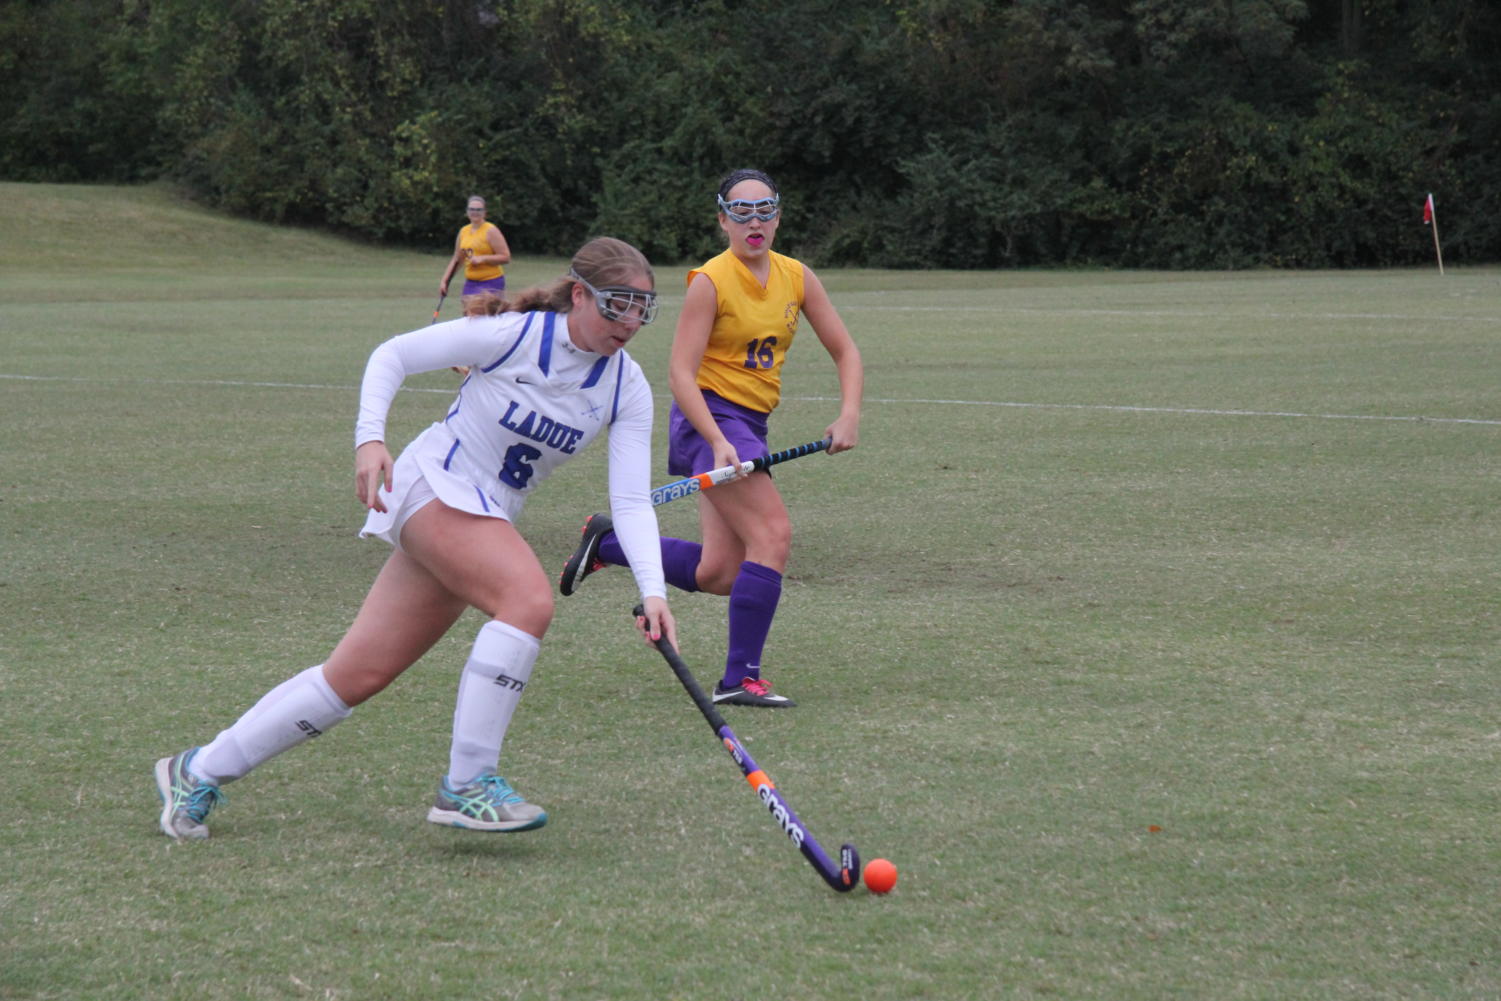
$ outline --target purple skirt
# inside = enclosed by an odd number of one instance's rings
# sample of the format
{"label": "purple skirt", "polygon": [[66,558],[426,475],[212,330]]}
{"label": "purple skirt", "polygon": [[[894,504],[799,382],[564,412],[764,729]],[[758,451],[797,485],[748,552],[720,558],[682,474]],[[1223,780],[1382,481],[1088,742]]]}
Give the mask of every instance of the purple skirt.
{"label": "purple skirt", "polygon": [[[742,462],[767,455],[768,414],[738,405],[705,389],[703,397],[720,430],[734,447]],[[674,401],[669,414],[669,436],[668,473],[678,476],[689,476],[710,471],[714,460],[712,448],[687,419]]]}
{"label": "purple skirt", "polygon": [[505,276],[501,275],[495,278],[481,281],[466,280],[462,292],[463,296],[475,295],[485,292],[493,292],[497,294],[503,294],[505,289]]}

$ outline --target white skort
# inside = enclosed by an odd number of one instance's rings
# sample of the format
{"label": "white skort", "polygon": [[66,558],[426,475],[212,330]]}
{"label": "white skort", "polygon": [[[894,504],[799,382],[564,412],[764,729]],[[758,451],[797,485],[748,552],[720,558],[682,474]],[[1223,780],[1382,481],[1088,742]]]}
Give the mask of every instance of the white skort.
{"label": "white skort", "polygon": [[476,515],[514,521],[524,505],[525,496],[497,482],[484,489],[458,472],[443,468],[454,446],[454,436],[443,423],[433,425],[411,442],[396,460],[392,474],[392,491],[381,489],[381,496],[387,508],[386,513],[370,510],[359,534],[361,538],[377,537],[398,548],[401,530],[412,514],[433,500],[439,500],[449,507]]}

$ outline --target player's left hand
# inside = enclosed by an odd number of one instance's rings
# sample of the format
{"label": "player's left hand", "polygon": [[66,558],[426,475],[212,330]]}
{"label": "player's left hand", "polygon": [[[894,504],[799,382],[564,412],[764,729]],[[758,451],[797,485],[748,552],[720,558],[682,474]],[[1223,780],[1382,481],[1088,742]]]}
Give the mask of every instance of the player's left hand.
{"label": "player's left hand", "polygon": [[656,641],[665,636],[674,648],[678,647],[675,629],[675,621],[664,598],[650,597],[643,601],[645,615],[636,617],[637,628],[648,644],[654,646]]}
{"label": "player's left hand", "polygon": [[839,418],[825,429],[825,437],[830,439],[831,443],[827,450],[831,454],[840,452],[854,448],[858,443],[858,428],[859,420],[857,416]]}

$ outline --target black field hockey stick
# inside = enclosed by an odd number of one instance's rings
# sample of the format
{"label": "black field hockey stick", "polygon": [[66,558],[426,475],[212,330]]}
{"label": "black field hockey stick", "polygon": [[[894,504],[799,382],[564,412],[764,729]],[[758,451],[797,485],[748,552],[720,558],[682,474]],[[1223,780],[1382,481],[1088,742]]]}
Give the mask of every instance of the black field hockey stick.
{"label": "black field hockey stick", "polygon": [[440,294],[429,325],[436,323],[443,303],[446,297],[446,292]]}
{"label": "black field hockey stick", "polygon": [[737,465],[730,465],[665,484],[653,490],[650,497],[654,507],[674,500],[704,491],[742,475],[767,468],[785,461],[825,450],[831,445],[831,439],[825,439],[767,454],[755,459],[744,461]]}
{"label": "black field hockey stick", "polygon": [[[800,820],[770,778],[756,763],[699,685],[678,652],[665,635],[654,643],[660,652],[758,796],[780,828],[831,888],[839,892],[848,892],[860,884],[861,867],[858,853],[852,844],[842,844],[838,865],[833,862]],[[644,608],[638,604],[633,612],[639,618],[644,615]]]}

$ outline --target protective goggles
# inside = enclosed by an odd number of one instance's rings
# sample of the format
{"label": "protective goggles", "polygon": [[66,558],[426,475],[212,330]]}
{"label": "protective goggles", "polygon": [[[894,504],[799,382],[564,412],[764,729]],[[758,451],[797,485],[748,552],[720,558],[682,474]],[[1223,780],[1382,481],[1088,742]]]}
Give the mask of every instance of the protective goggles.
{"label": "protective goggles", "polygon": [[597,289],[575,272],[570,270],[569,277],[583,285],[593,296],[600,314],[607,319],[616,322],[638,322],[643,325],[653,322],[657,314],[658,304],[656,292],[620,286]]}
{"label": "protective goggles", "polygon": [[752,201],[740,200],[727,201],[721,196],[717,196],[718,207],[732,221],[738,223],[746,223],[754,219],[765,222],[769,222],[777,218],[780,211],[779,204],[780,196]]}

